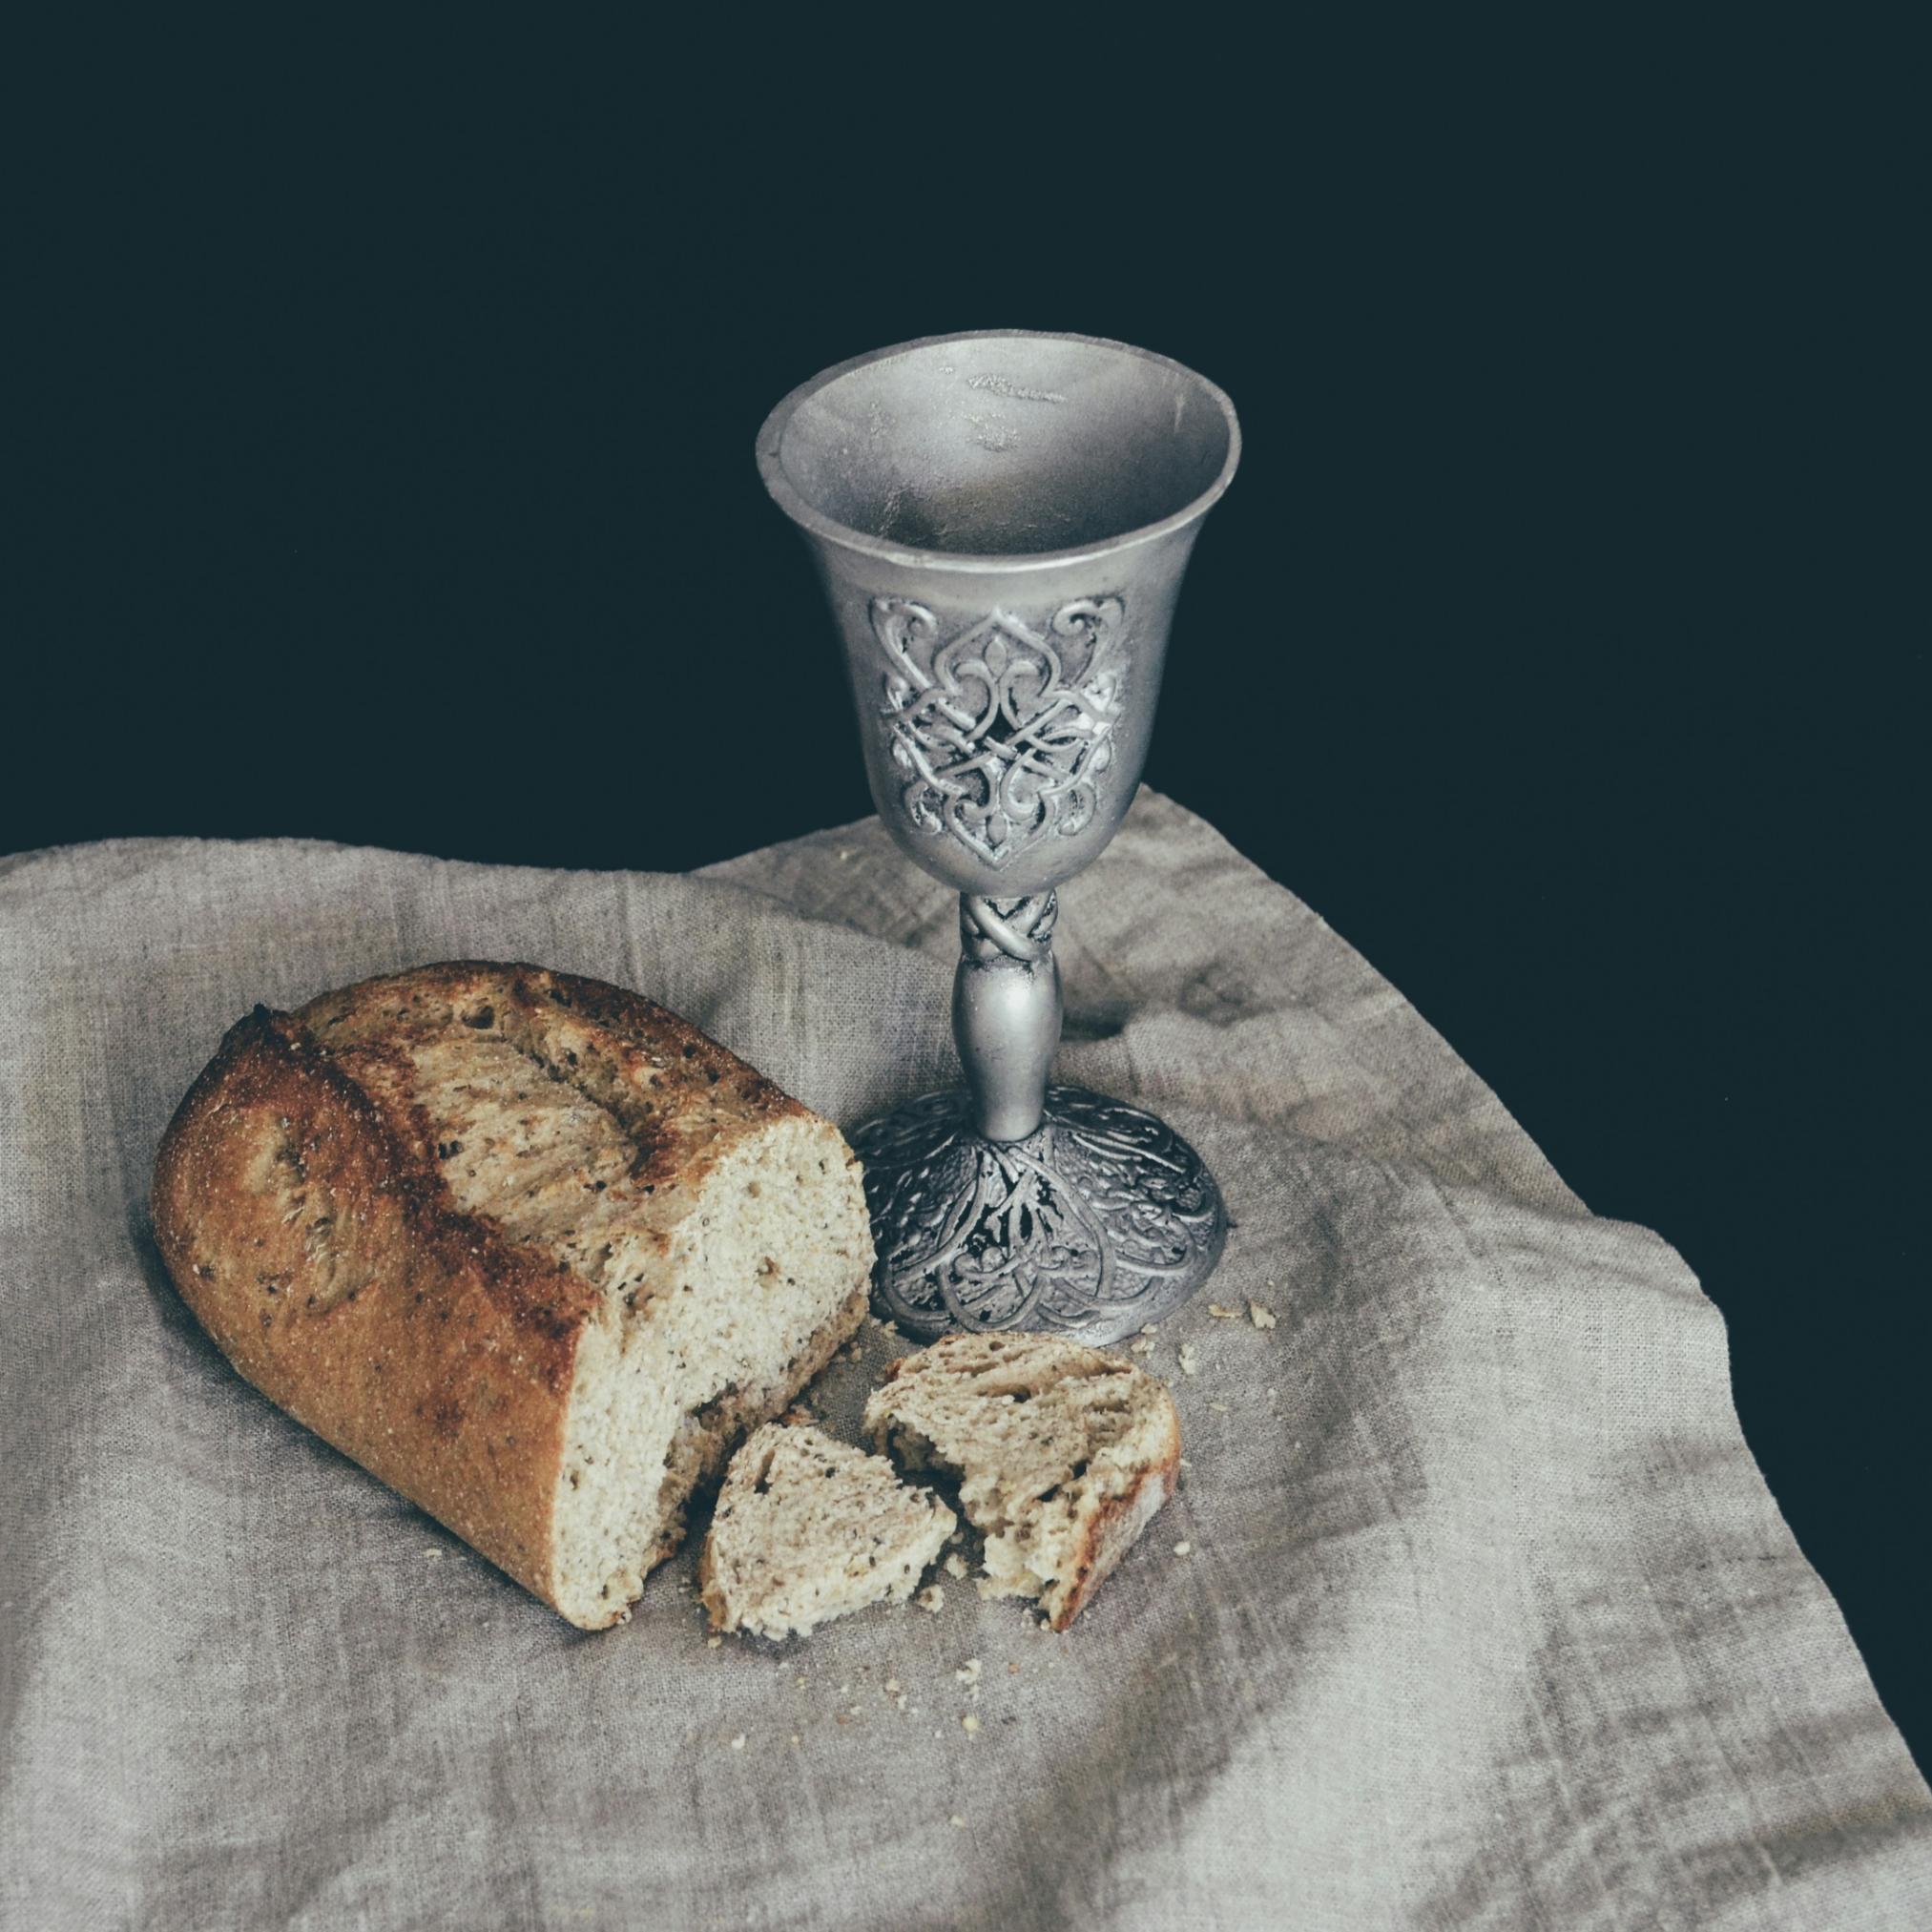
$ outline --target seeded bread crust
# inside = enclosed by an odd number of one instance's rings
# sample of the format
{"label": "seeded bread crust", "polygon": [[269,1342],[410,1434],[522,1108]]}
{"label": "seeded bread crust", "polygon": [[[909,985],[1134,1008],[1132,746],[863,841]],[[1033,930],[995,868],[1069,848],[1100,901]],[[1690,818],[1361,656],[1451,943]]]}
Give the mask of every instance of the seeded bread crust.
{"label": "seeded bread crust", "polygon": [[[854,1157],[835,1130],[675,1014],[610,985],[529,966],[460,961],[363,983],[284,1014],[260,1008],[231,1029],[176,1113],[159,1149],[151,1202],[157,1243],[182,1298],[239,1373],[285,1410],[442,1522],[538,1596],[559,1609],[555,1521],[570,1401],[580,1348],[592,1323],[613,1321],[610,1296],[553,1250],[458,1203],[429,1111],[407,1092],[405,1044],[456,1021],[483,1037],[515,1030],[559,1043],[557,1079],[593,1061],[608,1090],[622,1090],[634,1159],[621,1184],[644,1251],[668,1254],[701,1183],[724,1160],[779,1122],[804,1123],[822,1142],[826,1185],[851,1196],[852,1291],[789,1364],[783,1387],[731,1399],[707,1423],[712,1466],[741,1432],[780,1410],[861,1323],[871,1260]],[[571,1618],[589,1629],[618,1621],[627,1602],[617,1598]],[[644,1568],[676,1546],[675,1528],[638,1559]]]}

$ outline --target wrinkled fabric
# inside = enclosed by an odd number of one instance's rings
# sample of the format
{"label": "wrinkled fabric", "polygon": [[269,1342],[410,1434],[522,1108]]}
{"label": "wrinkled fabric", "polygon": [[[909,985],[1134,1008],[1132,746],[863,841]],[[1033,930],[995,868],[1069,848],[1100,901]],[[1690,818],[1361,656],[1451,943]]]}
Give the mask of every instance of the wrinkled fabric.
{"label": "wrinkled fabric", "polygon": [[[674,1007],[842,1125],[956,1077],[946,1020],[956,904],[866,821],[688,877],[509,869],[305,842],[116,841],[0,861],[0,1901],[25,1926],[1901,1926],[1932,1925],[1932,1799],[1877,1698],[1835,1605],[1787,1531],[1738,1430],[1719,1315],[1656,1235],[1592,1216],[1450,1048],[1322,922],[1174,802],[1144,793],[1111,849],[1061,894],[1068,1027],[1058,1075],[1155,1108],[1209,1158],[1237,1221],[1218,1274],[1144,1358],[1179,1402],[1188,1455],[1180,1491],[1067,1636],[946,1575],[941,1610],[872,1610],[786,1647],[705,1639],[689,1549],[654,1574],[628,1627],[579,1633],[239,1381],[183,1309],[154,1250],[144,1196],[169,1112],[234,1019],[368,975],[449,956],[518,958],[619,981]],[[820,1408],[846,1431],[894,1343],[875,1327],[820,1385]]]}

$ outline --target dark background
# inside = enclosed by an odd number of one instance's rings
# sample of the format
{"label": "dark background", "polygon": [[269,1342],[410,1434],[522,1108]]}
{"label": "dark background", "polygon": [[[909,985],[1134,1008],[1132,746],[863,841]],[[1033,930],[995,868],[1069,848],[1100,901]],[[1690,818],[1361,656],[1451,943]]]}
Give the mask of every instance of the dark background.
{"label": "dark background", "polygon": [[1917,1567],[1923,1527],[1925,1279],[1918,1235],[1922,967],[1903,933],[1923,891],[1915,674],[1925,647],[1880,590],[1908,534],[1887,343],[1911,252],[1883,197],[1909,168],[1871,88],[1883,50],[1747,44],[1234,46],[1202,26],[1110,50],[969,24],[935,53],[901,24],[860,45],[591,46],[561,27],[494,43],[183,38],[49,58],[50,112],[18,182],[15,389],[0,850],[133,833],[299,834],[551,866],[684,868],[869,810],[833,643],[802,546],[761,493],[750,451],[764,410],[818,367],[892,340],[976,325],[1080,329],[1153,346],[1216,379],[1241,409],[1248,453],[1195,552],[1148,774],[1327,917],[1461,1050],[1596,1212],[1652,1225],[1682,1251],[1728,1319],[1739,1411],[1773,1488],[1922,1759],[1932,1729]]}

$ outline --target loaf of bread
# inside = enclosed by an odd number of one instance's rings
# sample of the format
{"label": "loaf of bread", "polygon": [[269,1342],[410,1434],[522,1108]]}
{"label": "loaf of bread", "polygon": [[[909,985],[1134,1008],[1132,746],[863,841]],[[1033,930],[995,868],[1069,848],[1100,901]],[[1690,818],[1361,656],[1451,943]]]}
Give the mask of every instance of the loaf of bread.
{"label": "loaf of bread", "polygon": [[1174,1489],[1181,1447],[1178,1414],[1163,1384],[1124,1359],[1045,1334],[1001,1333],[950,1335],[920,1353],[894,1362],[866,1405],[865,1424],[880,1448],[888,1449],[908,1468],[946,1471],[958,1481],[960,1505],[984,1539],[982,1593],[1037,1596],[1054,1630],[1065,1631]]}
{"label": "loaf of bread", "polygon": [[175,1116],[159,1151],[152,1203],[157,1242],[184,1299],[239,1371],[292,1415],[423,1507],[580,1628],[615,1623],[684,1533],[686,1504],[747,1430],[780,1413],[862,1320],[873,1257],[860,1171],[839,1132],[675,1014],[615,987],[527,966],[456,962],[360,984],[285,1014],[259,1008],[232,1029]]}
{"label": "loaf of bread", "polygon": [[751,1437],[733,1458],[699,1560],[700,1595],[716,1631],[747,1631],[771,1638],[806,1634],[826,1621],[880,1602],[905,1602],[958,1524],[954,1513],[930,1493],[902,1483],[888,1461],[837,1441],[807,1423],[767,1425]]}

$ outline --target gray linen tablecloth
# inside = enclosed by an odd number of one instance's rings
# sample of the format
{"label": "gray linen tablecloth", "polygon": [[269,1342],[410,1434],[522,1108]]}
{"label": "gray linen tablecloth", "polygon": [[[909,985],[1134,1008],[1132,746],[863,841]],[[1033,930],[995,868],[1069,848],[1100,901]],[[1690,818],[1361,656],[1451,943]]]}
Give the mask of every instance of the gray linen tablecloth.
{"label": "gray linen tablecloth", "polygon": [[[0,1890],[12,1926],[1901,1926],[1932,1925],[1932,1799],[1873,1692],[1833,1601],[1793,1543],[1738,1432],[1720,1318],[1657,1236],[1591,1216],[1445,1043],[1323,923],[1174,803],[1145,793],[1106,859],[1063,893],[1069,1078],[1156,1106],[1212,1160],[1239,1223],[1211,1290],[1163,1329],[1150,1361],[1179,1400],[1190,1458],[1180,1493],[1069,1636],[948,1579],[943,1610],[873,1610],[785,1649],[705,1642],[687,1553],[655,1575],[628,1628],[580,1634],[242,1384],[183,1312],[155,1255],[143,1204],[157,1135],[226,1026],[249,1008],[441,956],[517,957],[618,980],[675,1007],[841,1123],[953,1078],[945,1014],[956,906],[865,821],[688,877],[512,870],[305,842],[120,841],[0,861]],[[890,1344],[868,1329],[862,1360],[836,1366],[823,1407],[848,1423]],[[1273,1309],[1273,1329],[1212,1318],[1207,1299]]]}

